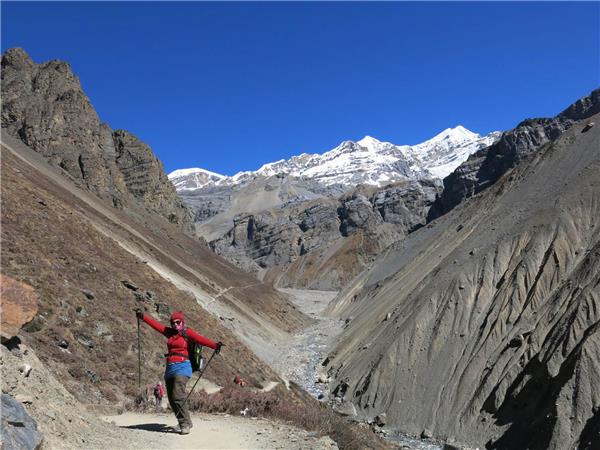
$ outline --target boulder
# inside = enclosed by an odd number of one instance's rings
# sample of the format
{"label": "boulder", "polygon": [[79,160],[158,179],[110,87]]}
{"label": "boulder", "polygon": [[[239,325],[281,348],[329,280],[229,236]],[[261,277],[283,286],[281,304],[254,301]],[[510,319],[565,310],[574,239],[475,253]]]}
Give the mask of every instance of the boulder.
{"label": "boulder", "polygon": [[381,413],[375,417],[373,423],[379,427],[381,427],[385,426],[387,420],[387,416],[386,413]]}
{"label": "boulder", "polygon": [[39,299],[33,287],[2,274],[0,274],[0,296],[1,328],[0,333],[3,339],[9,339],[17,334],[22,327],[34,318],[38,310]]}
{"label": "boulder", "polygon": [[335,403],[333,406],[334,411],[335,411],[341,415],[346,416],[353,417],[357,416],[357,412],[356,408],[354,404],[350,402],[344,402],[342,403]]}
{"label": "boulder", "polygon": [[38,429],[37,424],[28,414],[22,405],[11,396],[3,393],[1,396],[2,412],[1,425],[2,449],[5,450],[29,449],[36,450],[42,447],[43,436]]}
{"label": "boulder", "polygon": [[96,344],[94,340],[90,337],[84,334],[78,334],[76,337],[77,341],[81,344],[90,349],[91,349],[95,348]]}
{"label": "boulder", "polygon": [[80,291],[83,293],[88,300],[93,300],[96,298],[94,293],[91,290],[87,289],[81,289]]}
{"label": "boulder", "polygon": [[28,377],[30,374],[32,370],[32,368],[31,366],[27,364],[24,364],[19,367],[19,371],[23,374],[24,377]]}
{"label": "boulder", "polygon": [[131,290],[136,291],[139,289],[137,285],[134,283],[128,280],[122,280],[121,283],[127,288]]}

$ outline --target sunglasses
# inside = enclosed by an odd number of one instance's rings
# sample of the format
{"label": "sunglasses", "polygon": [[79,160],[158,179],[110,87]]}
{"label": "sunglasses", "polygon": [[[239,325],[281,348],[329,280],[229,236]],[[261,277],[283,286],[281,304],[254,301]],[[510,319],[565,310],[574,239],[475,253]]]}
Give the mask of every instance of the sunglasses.
{"label": "sunglasses", "polygon": [[175,325],[179,325],[183,322],[180,320],[175,320],[170,322]]}

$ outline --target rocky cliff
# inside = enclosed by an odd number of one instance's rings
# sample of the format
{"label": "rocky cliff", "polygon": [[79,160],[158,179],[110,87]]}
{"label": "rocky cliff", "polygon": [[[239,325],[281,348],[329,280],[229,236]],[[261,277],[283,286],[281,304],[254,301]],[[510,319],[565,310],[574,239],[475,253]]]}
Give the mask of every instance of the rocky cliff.
{"label": "rocky cliff", "polygon": [[14,48],[6,51],[1,60],[2,126],[3,131],[11,134],[42,155],[52,164],[63,169],[78,185],[86,188],[120,208],[140,206],[153,210],[184,229],[191,231],[191,214],[184,205],[166,176],[161,163],[148,146],[131,134],[121,130],[113,132],[108,125],[101,122],[89,99],[82,90],[80,82],[67,63],[55,60],[37,65],[22,49]]}
{"label": "rocky cliff", "polygon": [[600,118],[600,114],[572,123],[567,131],[528,153],[490,187],[393,246],[343,291],[329,311],[349,323],[329,358],[324,362],[334,380],[332,395],[357,406],[360,415],[370,419],[385,411],[389,428],[417,435],[433,436],[481,448],[496,449],[587,449],[599,448],[600,375],[600,218],[600,130],[591,124]]}
{"label": "rocky cliff", "polygon": [[433,203],[440,188],[440,183],[434,180],[399,182],[383,188],[362,186],[338,198],[322,198],[256,212],[238,214],[233,219],[233,227],[221,237],[211,241],[210,245],[213,250],[244,269],[281,286],[297,286],[324,289],[338,289],[353,278],[381,251],[410,232],[425,224],[428,210]]}

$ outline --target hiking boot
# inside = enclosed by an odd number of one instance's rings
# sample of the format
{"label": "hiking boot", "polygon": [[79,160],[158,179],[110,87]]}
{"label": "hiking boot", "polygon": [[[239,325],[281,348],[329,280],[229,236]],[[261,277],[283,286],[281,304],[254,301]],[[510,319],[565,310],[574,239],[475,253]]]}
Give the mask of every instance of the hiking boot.
{"label": "hiking boot", "polygon": [[190,427],[187,425],[178,425],[172,428],[172,429],[175,433],[182,434],[189,434],[190,432]]}

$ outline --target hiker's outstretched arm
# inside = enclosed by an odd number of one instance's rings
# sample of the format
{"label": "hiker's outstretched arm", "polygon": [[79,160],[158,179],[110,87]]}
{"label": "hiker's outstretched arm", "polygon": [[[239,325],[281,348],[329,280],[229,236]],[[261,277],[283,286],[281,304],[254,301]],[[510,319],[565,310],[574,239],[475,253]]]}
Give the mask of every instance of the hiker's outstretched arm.
{"label": "hiker's outstretched arm", "polygon": [[142,318],[142,320],[152,327],[154,329],[159,332],[159,333],[164,334],[166,329],[166,326],[155,320],[151,317],[145,314],[144,314]]}
{"label": "hiker's outstretched arm", "polygon": [[201,335],[193,330],[188,328],[187,331],[187,336],[191,338],[191,339],[204,346],[206,346],[212,349],[216,349],[217,347],[217,343]]}

